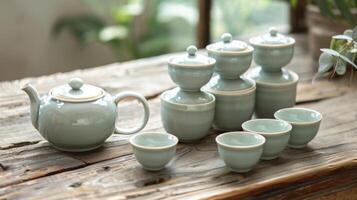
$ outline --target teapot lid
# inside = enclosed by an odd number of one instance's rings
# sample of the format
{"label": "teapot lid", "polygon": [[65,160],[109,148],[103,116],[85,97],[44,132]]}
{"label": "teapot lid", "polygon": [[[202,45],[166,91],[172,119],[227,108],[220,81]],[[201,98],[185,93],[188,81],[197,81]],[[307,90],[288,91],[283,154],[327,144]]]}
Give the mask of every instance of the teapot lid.
{"label": "teapot lid", "polygon": [[271,27],[268,34],[267,32],[266,34],[260,36],[254,37],[249,40],[251,44],[256,45],[290,45],[295,43],[295,40],[291,37],[289,37],[279,33],[277,29],[273,27]]}
{"label": "teapot lid", "polygon": [[199,66],[201,65],[205,66],[207,65],[211,65],[215,63],[215,60],[209,57],[201,55],[196,53],[198,49],[197,48],[197,47],[193,45],[189,45],[186,50],[187,54],[186,54],[182,56],[175,57],[169,60],[169,64],[180,65],[184,66],[185,65],[191,65],[189,66],[195,65]]}
{"label": "teapot lid", "polygon": [[79,78],[74,78],[70,80],[68,84],[62,85],[51,89],[49,93],[52,97],[58,100],[69,102],[82,102],[93,101],[98,99],[104,96],[105,94],[104,90],[98,87],[91,85],[87,84],[83,84],[83,80]]}
{"label": "teapot lid", "polygon": [[244,51],[248,49],[248,45],[244,42],[243,41],[235,40],[232,39],[232,35],[229,33],[225,33],[220,36],[221,41],[211,44],[207,46],[207,50],[222,52],[239,52]]}

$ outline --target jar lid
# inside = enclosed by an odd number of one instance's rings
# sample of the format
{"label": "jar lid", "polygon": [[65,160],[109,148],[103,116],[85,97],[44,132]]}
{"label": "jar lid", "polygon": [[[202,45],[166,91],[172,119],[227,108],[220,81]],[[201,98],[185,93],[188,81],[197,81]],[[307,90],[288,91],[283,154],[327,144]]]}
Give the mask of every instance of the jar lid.
{"label": "jar lid", "polygon": [[251,38],[250,41],[251,44],[260,45],[290,45],[296,42],[295,41],[293,38],[280,34],[276,28],[272,27],[271,27],[269,31],[270,32],[263,35]]}
{"label": "jar lid", "polygon": [[224,52],[239,52],[244,51],[248,49],[248,45],[244,42],[243,41],[235,40],[232,39],[232,35],[229,33],[225,33],[220,36],[221,41],[211,44],[207,46],[207,50],[217,51]]}
{"label": "jar lid", "polygon": [[298,75],[292,71],[283,68],[280,73],[274,73],[266,72],[259,66],[252,69],[248,72],[247,76],[252,79],[258,83],[262,83],[274,85],[281,86],[285,84],[289,84],[296,83],[298,80]]}
{"label": "jar lid", "polygon": [[105,93],[104,90],[98,87],[92,85],[84,84],[83,85],[83,80],[79,78],[74,78],[70,80],[68,84],[62,85],[51,89],[49,93],[51,97],[52,97],[58,100],[69,102],[83,102],[96,100],[104,96]]}
{"label": "jar lid", "polygon": [[215,75],[210,81],[209,83],[204,86],[204,90],[215,94],[224,92],[228,94],[230,93],[233,95],[242,93],[243,94],[255,88],[255,84],[254,81],[244,77],[243,76],[238,79],[223,79],[218,76],[220,75]]}
{"label": "jar lid", "polygon": [[197,48],[197,47],[193,45],[189,45],[186,50],[187,54],[186,54],[182,56],[175,57],[169,60],[169,64],[180,65],[184,66],[185,65],[191,65],[189,66],[195,65],[199,66],[202,65],[206,66],[207,65],[211,65],[215,63],[215,61],[214,59],[207,56],[204,56],[196,53],[198,49]]}
{"label": "jar lid", "polygon": [[176,87],[176,88],[169,90],[164,93],[163,92],[162,98],[167,101],[171,103],[186,105],[198,105],[210,103],[215,100],[214,99],[212,96],[207,93],[201,92],[186,92],[179,89],[181,88]]}

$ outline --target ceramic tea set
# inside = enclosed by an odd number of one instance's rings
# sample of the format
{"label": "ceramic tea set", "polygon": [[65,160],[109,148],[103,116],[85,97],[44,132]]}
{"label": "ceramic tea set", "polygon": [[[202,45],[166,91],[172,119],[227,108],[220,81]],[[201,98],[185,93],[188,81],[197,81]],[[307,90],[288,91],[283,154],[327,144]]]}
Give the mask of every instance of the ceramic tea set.
{"label": "ceramic tea set", "polygon": [[[206,46],[208,56],[198,54],[196,46],[189,46],[185,55],[172,58],[168,61],[168,72],[171,78],[179,87],[161,93],[161,117],[163,126],[167,133],[144,133],[136,134],[129,139],[136,159],[146,170],[155,171],[164,168],[174,156],[178,142],[195,142],[205,137],[212,128],[225,132],[216,137],[219,155],[230,170],[237,172],[248,172],[260,159],[269,160],[277,158],[287,145],[292,148],[303,148],[316,136],[323,116],[316,111],[304,108],[294,108],[298,75],[292,71],[282,68],[290,62],[293,56],[295,40],[279,33],[273,27],[269,33],[249,39],[250,45],[242,41],[234,40],[229,33],[222,34],[221,41]],[[143,129],[148,121],[149,115],[148,103],[142,95],[131,92],[125,92],[112,96],[99,87],[83,83],[82,79],[74,78],[67,84],[51,89],[48,94],[40,97],[34,87],[28,84],[23,87],[31,102],[31,119],[33,125],[47,141],[60,150],[74,152],[91,150],[100,147],[112,133],[121,134],[130,134],[138,132]],[[133,129],[123,129],[115,125],[117,114],[117,104],[128,96],[137,99],[144,106],[144,115],[142,123]],[[259,66],[245,73],[249,68],[253,59]]]}

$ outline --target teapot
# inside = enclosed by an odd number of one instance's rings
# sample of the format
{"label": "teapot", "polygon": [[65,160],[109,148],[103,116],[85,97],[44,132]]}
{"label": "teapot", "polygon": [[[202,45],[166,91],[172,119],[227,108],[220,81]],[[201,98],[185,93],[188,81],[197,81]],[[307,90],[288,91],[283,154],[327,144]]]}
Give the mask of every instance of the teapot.
{"label": "teapot", "polygon": [[[100,147],[104,142],[113,132],[117,134],[133,134],[143,129],[147,123],[149,118],[149,107],[145,97],[140,94],[133,92],[123,92],[113,96],[104,91],[102,88],[87,84],[83,84],[83,80],[79,78],[73,78],[66,84],[52,88],[49,93],[40,97],[36,89],[30,84],[26,84],[22,89],[26,92],[30,99],[31,120],[33,125],[46,140],[56,148],[63,151],[76,152],[88,151]],[[117,109],[117,104],[128,96],[137,99],[143,105],[144,111],[144,116],[140,125],[136,127],[128,129],[119,128],[115,123],[118,114]]]}

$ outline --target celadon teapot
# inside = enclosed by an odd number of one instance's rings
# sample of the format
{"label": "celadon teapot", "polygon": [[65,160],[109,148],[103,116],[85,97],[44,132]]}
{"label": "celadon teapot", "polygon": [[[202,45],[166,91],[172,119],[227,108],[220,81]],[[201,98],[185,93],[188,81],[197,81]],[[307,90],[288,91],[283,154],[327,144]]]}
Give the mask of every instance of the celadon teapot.
{"label": "celadon teapot", "polygon": [[[86,84],[79,78],[73,78],[66,84],[51,89],[48,94],[40,97],[36,89],[31,84],[27,84],[22,88],[28,95],[30,99],[31,115],[32,124],[40,133],[44,138],[56,148],[63,151],[78,152],[91,150],[100,147],[104,142],[113,132],[119,134],[130,134],[135,133],[143,129],[148,122],[149,114],[149,107],[145,97],[140,94],[132,92],[123,92],[113,97],[101,88],[92,85]],[[130,129],[119,128],[115,124],[117,116],[117,103],[128,97],[132,97],[136,99],[143,105],[144,111],[144,116],[140,125]]]}

